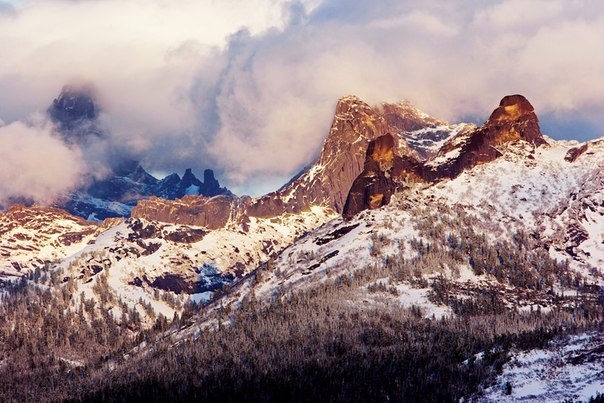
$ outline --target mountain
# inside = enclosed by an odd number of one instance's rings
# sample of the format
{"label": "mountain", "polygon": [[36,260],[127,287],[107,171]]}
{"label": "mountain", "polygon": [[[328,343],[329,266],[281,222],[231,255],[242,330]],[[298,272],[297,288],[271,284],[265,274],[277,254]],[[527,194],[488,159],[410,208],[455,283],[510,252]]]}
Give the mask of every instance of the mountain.
{"label": "mountain", "polygon": [[57,125],[59,134],[66,143],[71,144],[85,144],[90,138],[99,137],[103,137],[103,132],[98,121],[100,110],[96,102],[96,90],[92,84],[67,84],[62,89],[58,97],[54,100],[47,110],[47,113],[53,123]]}
{"label": "mountain", "polygon": [[[15,204],[10,207],[6,213],[0,213],[0,274],[3,280],[15,279],[31,273],[36,269],[47,269],[52,262],[60,261],[82,249],[89,242],[94,242],[94,238],[106,227],[86,221],[82,218],[73,216],[62,210],[51,208],[31,207]],[[105,224],[110,225],[110,221]]]}
{"label": "mountain", "polygon": [[[589,378],[555,398],[594,397],[602,378],[586,364],[601,360],[601,339],[591,336],[602,327],[604,271],[604,139],[584,143],[552,140],[542,133],[533,106],[521,95],[505,96],[483,125],[449,124],[420,112],[407,102],[370,106],[352,95],[338,100],[332,125],[317,160],[278,191],[258,198],[217,195],[210,197],[188,194],[220,187],[207,170],[201,183],[190,172],[155,182],[135,161],[113,171],[115,182],[86,190],[90,198],[136,203],[131,216],[90,223],[58,209],[16,206],[0,216],[0,269],[5,280],[23,278],[17,285],[5,284],[4,305],[0,305],[0,339],[5,365],[0,367],[6,395],[16,399],[32,392],[23,388],[27,381],[51,400],[130,400],[143,397],[176,400],[330,400],[487,401],[508,396],[525,396],[527,379],[537,379],[543,371],[537,367],[526,377],[513,367],[527,358],[522,351],[543,352],[577,333],[590,357],[564,349],[564,368],[574,366]],[[127,198],[129,188],[139,194],[151,188],[163,197]],[[64,386],[60,390],[47,388],[36,378]],[[37,323],[44,323],[45,331],[29,339]]]}
{"label": "mountain", "polygon": [[422,161],[407,153],[402,154],[396,149],[394,138],[387,134],[369,143],[363,171],[354,181],[343,212],[344,217],[349,217],[365,209],[381,207],[389,202],[390,196],[398,190],[408,187],[407,182],[436,182],[457,177],[463,172],[477,165],[490,162],[504,155],[497,149],[508,143],[522,141],[534,147],[546,144],[539,127],[538,119],[532,106],[527,99],[520,95],[511,95],[503,98],[484,125],[473,130],[467,129],[462,133],[458,133],[442,145],[436,154]]}
{"label": "mountain", "polygon": [[[174,203],[166,200],[153,199],[140,202],[132,213],[135,217],[168,222],[194,224],[216,228],[224,225],[227,216],[244,223],[251,217],[268,217],[288,213],[297,213],[307,210],[312,206],[320,206],[338,213],[342,212],[350,187],[357,176],[361,173],[366,150],[369,142],[388,132],[396,133],[399,147],[419,159],[418,152],[408,146],[405,138],[409,135],[417,136],[418,131],[423,130],[427,133],[433,130],[439,133],[436,137],[442,141],[446,129],[449,136],[459,131],[459,126],[449,126],[417,110],[408,103],[388,104],[372,107],[352,95],[340,99],[335,109],[335,115],[330,129],[317,160],[278,191],[254,199],[247,197],[223,199],[220,202],[222,211],[231,210],[227,213],[223,213],[224,219],[210,223],[205,217],[212,215],[211,210],[216,202],[206,203],[205,199],[192,197]],[[431,147],[417,145],[416,148],[426,154]],[[173,211],[174,215],[167,214],[168,211]],[[190,209],[193,213],[183,213]],[[204,213],[207,207],[209,214]]]}
{"label": "mountain", "polygon": [[176,173],[167,176],[160,180],[147,173],[137,161],[125,160],[114,167],[112,173],[104,179],[91,181],[92,183],[61,198],[55,203],[56,207],[62,208],[75,215],[91,220],[99,221],[112,217],[129,217],[134,207],[139,201],[152,197],[160,197],[167,200],[174,200],[191,194],[196,195],[202,194],[211,197],[220,195],[233,196],[227,188],[221,186],[215,178],[212,170],[207,168],[204,172],[204,183],[193,174],[191,169],[187,169],[182,178]]}
{"label": "mountain", "polygon": [[[133,207],[139,200],[155,196],[170,200],[192,194],[210,197],[220,195],[232,195],[228,189],[221,187],[212,170],[205,169],[203,182],[195,176],[191,169],[187,169],[182,178],[176,172],[160,180],[147,173],[139,162],[130,158],[126,150],[115,150],[109,164],[110,173],[104,179],[96,179],[82,187],[62,197],[55,203],[55,207],[62,208],[75,215],[91,220],[101,220],[111,217],[128,217]],[[56,134],[69,146],[84,147],[93,140],[107,141],[109,134],[98,121],[102,111],[97,101],[97,91],[92,84],[68,84],[63,87],[58,97],[54,100],[47,110],[48,117],[56,126]]]}
{"label": "mountain", "polygon": [[[211,267],[218,273],[236,279],[242,278],[269,259],[278,257],[299,237],[319,227],[336,238],[344,236],[364,210],[382,208],[411,193],[420,207],[438,199],[448,208],[462,208],[480,216],[491,217],[485,233],[510,236],[512,231],[521,231],[538,240],[541,248],[557,259],[569,259],[573,268],[584,274],[603,266],[602,248],[598,233],[601,229],[602,206],[599,200],[602,190],[601,157],[603,141],[578,144],[547,139],[541,132],[532,106],[523,96],[506,96],[484,124],[479,127],[446,124],[420,112],[407,103],[371,107],[355,97],[344,97],[338,102],[333,123],[317,161],[307,170],[278,191],[259,198],[237,197],[220,187],[209,169],[204,174],[204,182],[199,181],[189,169],[182,178],[174,174],[159,182],[133,161],[119,165],[109,179],[92,185],[84,192],[74,193],[64,205],[84,217],[104,219],[103,213],[112,209],[115,216],[132,216],[127,221],[109,221],[119,236],[111,232],[75,253],[70,261],[78,261],[91,254],[106,254],[106,268],[122,272],[124,284],[141,282],[143,276],[131,271],[140,259],[145,261],[147,285],[152,289],[160,278],[170,277],[180,285],[163,289],[188,293],[206,292],[199,285],[200,267]],[[437,129],[440,139],[447,137],[438,151],[427,158],[406,143],[408,134]],[[317,255],[316,265],[326,256],[335,263],[361,251],[342,254],[337,247],[320,255],[314,249],[299,253]],[[13,242],[26,251],[33,246],[21,244],[7,233],[5,243]],[[184,245],[196,252],[179,255],[177,251]],[[208,197],[194,195],[200,191],[225,194]],[[5,269],[22,264],[20,260],[8,260]],[[389,215],[394,218],[399,213],[396,207]],[[345,221],[332,221],[340,213]],[[449,135],[441,135],[447,127]],[[10,221],[11,214],[2,217]]]}

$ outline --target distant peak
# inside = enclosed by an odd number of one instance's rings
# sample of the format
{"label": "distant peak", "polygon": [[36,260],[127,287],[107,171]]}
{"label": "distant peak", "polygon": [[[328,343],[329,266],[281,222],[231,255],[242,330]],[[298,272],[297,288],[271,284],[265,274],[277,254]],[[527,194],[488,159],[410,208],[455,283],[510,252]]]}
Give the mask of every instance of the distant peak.
{"label": "distant peak", "polygon": [[56,125],[59,133],[66,142],[71,143],[82,144],[92,137],[103,137],[101,129],[97,125],[97,119],[99,115],[99,108],[96,101],[96,95],[97,91],[93,85],[88,83],[71,83],[64,85],[57,99],[56,97],[47,110],[47,114]]}
{"label": "distant peak", "polygon": [[72,83],[64,85],[58,97],[54,100],[48,111],[52,119],[61,123],[70,123],[77,120],[86,119],[95,119],[98,115],[98,107],[96,103],[96,90],[94,86],[88,83],[84,84],[75,84]]}

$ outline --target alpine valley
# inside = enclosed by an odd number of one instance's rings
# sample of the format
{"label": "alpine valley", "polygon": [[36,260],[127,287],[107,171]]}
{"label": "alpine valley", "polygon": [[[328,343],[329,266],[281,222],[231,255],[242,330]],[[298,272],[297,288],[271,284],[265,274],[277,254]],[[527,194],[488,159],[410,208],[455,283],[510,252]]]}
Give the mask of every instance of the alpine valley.
{"label": "alpine valley", "polygon": [[[157,179],[124,153],[116,152],[110,174],[68,194],[59,195],[52,206],[40,206],[23,199],[0,212],[0,272],[2,283],[0,321],[0,401],[590,401],[603,401],[604,379],[604,139],[584,142],[553,140],[542,133],[534,107],[523,95],[506,95],[482,125],[450,124],[421,112],[407,101],[372,106],[353,96],[341,97],[318,159],[278,190],[261,197],[238,196],[221,186],[210,169],[199,180],[191,170]],[[47,112],[62,140],[73,146],[105,136],[91,89],[66,87]]]}

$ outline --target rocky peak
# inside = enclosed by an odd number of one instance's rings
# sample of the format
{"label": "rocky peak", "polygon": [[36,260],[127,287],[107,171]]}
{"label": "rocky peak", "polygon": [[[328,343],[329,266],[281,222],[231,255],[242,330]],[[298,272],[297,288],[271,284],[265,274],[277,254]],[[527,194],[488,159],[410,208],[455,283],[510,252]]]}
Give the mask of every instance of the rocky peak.
{"label": "rocky peak", "polygon": [[485,124],[475,130],[460,133],[446,142],[435,156],[425,161],[420,161],[409,153],[397,153],[392,136],[385,135],[369,143],[363,172],[356,178],[348,195],[343,214],[344,218],[349,218],[361,211],[367,209],[376,208],[389,203],[391,194],[403,188],[410,182],[433,182],[455,177],[478,164],[490,162],[503,154],[497,147],[516,141],[525,141],[535,147],[546,143],[541,133],[537,117],[531,104],[521,95],[505,96]]}
{"label": "rocky peak", "polygon": [[517,95],[509,95],[504,97],[500,102],[499,107],[494,110],[488,120],[488,122],[497,122],[514,121],[523,116],[531,115],[531,117],[536,117],[534,114],[534,108],[524,96],[516,94]]}
{"label": "rocky peak", "polygon": [[382,103],[379,107],[380,113],[383,117],[390,128],[395,129],[399,132],[408,132],[420,130],[427,127],[444,125],[446,122],[432,117],[421,111],[411,104],[411,102],[405,100],[397,103]]}
{"label": "rocky peak", "polygon": [[48,117],[57,125],[59,133],[67,143],[80,143],[86,140],[92,135],[97,137],[102,135],[101,131],[96,125],[96,121],[99,114],[99,109],[96,103],[96,92],[94,88],[91,84],[84,84],[80,85],[72,84],[68,84],[63,87],[58,97],[55,99],[47,110]]}
{"label": "rocky peak", "polygon": [[192,169],[191,168],[187,168],[181,180],[180,185],[181,189],[186,192],[191,186],[198,186],[198,188],[201,184],[201,181],[192,173]]}
{"label": "rocky peak", "polygon": [[351,185],[354,180],[362,171],[367,147],[370,142],[388,131],[388,125],[383,117],[373,108],[366,103],[353,96],[348,96],[340,99],[336,107],[336,113],[329,133],[325,141],[312,178],[302,177],[302,181],[310,179],[308,190],[312,193],[309,198],[309,202],[327,205],[336,211],[341,212]]}
{"label": "rocky peak", "polygon": [[589,147],[588,143],[584,143],[579,147],[574,147],[568,150],[568,151],[564,158],[567,162],[574,162],[583,154],[587,151]]}
{"label": "rocky peak", "polygon": [[497,145],[516,140],[524,140],[536,146],[538,146],[546,143],[540,130],[538,119],[533,107],[527,99],[521,95],[508,95],[501,100],[499,107],[494,110],[488,120],[483,127],[488,129],[487,135],[489,135],[492,145]]}
{"label": "rocky peak", "polygon": [[[367,149],[371,142],[388,133],[397,133],[406,128],[423,127],[430,124],[425,115],[405,103],[373,107],[354,96],[341,97],[337,103],[332,124],[317,161],[295,177],[285,186],[277,191],[256,199],[248,198],[231,198],[230,216],[245,220],[249,217],[269,217],[287,213],[295,213],[307,210],[312,206],[323,206],[342,214],[350,190],[355,180],[367,167],[366,161]],[[392,162],[395,154],[406,155],[409,151],[404,141],[400,142],[398,136],[391,136],[387,139],[380,140],[373,145],[372,154],[378,166],[384,169],[393,163],[399,167],[403,165],[416,167],[413,160],[398,159],[403,162]],[[175,210],[182,207],[182,199],[176,203],[154,200],[153,203],[142,200],[133,212],[133,216],[155,220],[160,214],[162,221],[172,222],[183,219]],[[186,205],[194,207],[199,213],[210,207],[205,200],[194,201],[188,197]],[[211,182],[203,174],[206,185]],[[205,220],[200,219],[198,225],[204,225]],[[174,212],[170,218],[170,211]]]}
{"label": "rocky peak", "polygon": [[540,129],[538,120],[533,107],[527,99],[520,95],[511,95],[503,98],[498,106],[492,113],[488,120],[479,128],[452,138],[444,144],[436,156],[426,162],[423,174],[424,179],[428,181],[435,181],[447,178],[454,178],[464,171],[482,163],[489,162],[503,155],[499,148],[503,145],[517,141],[526,141],[534,147],[546,144]]}
{"label": "rocky peak", "polygon": [[98,110],[94,100],[94,91],[92,86],[88,85],[84,85],[80,86],[68,84],[63,87],[59,95],[53,102],[48,111],[51,118],[60,123],[67,125],[72,125],[78,121],[84,119],[96,119],[98,115]]}

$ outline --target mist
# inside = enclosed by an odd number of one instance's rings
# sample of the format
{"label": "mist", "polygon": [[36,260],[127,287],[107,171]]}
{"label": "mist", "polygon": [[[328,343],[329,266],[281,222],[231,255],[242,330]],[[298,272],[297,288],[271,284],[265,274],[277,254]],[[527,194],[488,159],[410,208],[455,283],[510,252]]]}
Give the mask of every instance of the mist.
{"label": "mist", "polygon": [[[505,94],[520,93],[530,99],[548,132],[556,138],[574,138],[582,141],[604,135],[604,80],[600,79],[604,66],[604,4],[596,1],[460,1],[438,2],[385,0],[374,2],[342,0],[320,1],[193,1],[169,2],[162,0],[115,1],[25,0],[14,4],[0,3],[0,118],[6,125],[0,131],[2,161],[22,177],[23,186],[2,186],[0,197],[28,190],[27,182],[46,190],[29,195],[42,201],[79,184],[82,176],[71,174],[92,159],[95,165],[103,165],[103,154],[53,143],[65,163],[55,166],[62,174],[63,180],[35,179],[38,166],[5,158],[22,138],[34,136],[24,123],[34,114],[44,112],[64,84],[75,79],[90,81],[96,86],[109,148],[123,147],[153,173],[181,173],[189,166],[198,174],[205,168],[215,168],[219,181],[236,192],[257,195],[274,189],[315,158],[329,129],[336,103],[341,96],[354,94],[370,103],[391,102],[407,99],[429,114],[455,122],[467,116],[483,122]],[[36,155],[35,145],[25,139],[21,149]],[[42,128],[37,136],[51,142],[50,129]],[[29,130],[27,137],[14,134]],[[567,122],[576,122],[576,131]]]}

